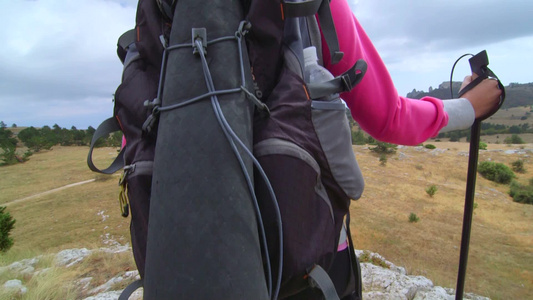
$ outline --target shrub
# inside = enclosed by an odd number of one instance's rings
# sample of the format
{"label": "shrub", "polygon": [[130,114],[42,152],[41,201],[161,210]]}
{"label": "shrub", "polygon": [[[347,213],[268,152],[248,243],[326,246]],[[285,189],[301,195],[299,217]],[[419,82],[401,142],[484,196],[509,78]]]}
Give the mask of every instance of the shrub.
{"label": "shrub", "polygon": [[397,145],[383,142],[376,142],[376,147],[372,147],[368,149],[379,154],[391,154],[395,153],[397,149]]}
{"label": "shrub", "polygon": [[522,159],[521,161],[520,159],[511,163],[512,169],[514,172],[521,173],[525,173],[524,163]]}
{"label": "shrub", "polygon": [[367,143],[367,139],[361,129],[357,130],[359,131],[352,131],[352,144],[355,145],[364,145]]}
{"label": "shrub", "polygon": [[13,244],[13,239],[9,236],[11,231],[14,227],[16,220],[13,219],[9,212],[5,212],[6,207],[0,207],[0,251],[5,252],[10,249]]}
{"label": "shrub", "polygon": [[[533,204],[533,187],[530,183],[530,185],[523,185],[515,181],[512,181],[510,187],[509,195],[512,197],[515,202],[527,204]],[[530,182],[531,183],[531,179]]]}
{"label": "shrub", "polygon": [[437,149],[435,148],[437,147],[432,144],[426,144],[424,147],[428,149]]}
{"label": "shrub", "polygon": [[369,263],[379,266],[383,268],[390,269],[390,265],[386,263],[383,259],[383,258],[378,255],[375,255],[366,250],[358,257],[360,262]]}
{"label": "shrub", "polygon": [[414,223],[418,222],[420,220],[418,216],[414,213],[411,212],[409,216],[409,222]]}
{"label": "shrub", "polygon": [[478,165],[478,172],[485,178],[492,181],[499,183],[506,184],[510,183],[515,176],[513,172],[510,168],[505,165],[501,163],[496,163],[488,161],[484,161]]}
{"label": "shrub", "polygon": [[425,190],[427,194],[431,197],[433,197],[437,191],[438,189],[439,188],[435,185],[432,185],[430,186]]}
{"label": "shrub", "polygon": [[480,142],[479,145],[479,149],[482,150],[487,150],[487,144],[483,142]]}
{"label": "shrub", "polygon": [[450,132],[449,139],[450,142],[457,142],[459,141],[461,136],[458,133],[454,131],[455,132]]}
{"label": "shrub", "polygon": [[514,134],[510,137],[508,137],[504,139],[504,143],[509,144],[523,144],[525,143],[520,136],[516,135],[518,134]]}
{"label": "shrub", "polygon": [[385,166],[387,162],[387,157],[383,152],[380,156],[379,161],[380,161],[380,165]]}

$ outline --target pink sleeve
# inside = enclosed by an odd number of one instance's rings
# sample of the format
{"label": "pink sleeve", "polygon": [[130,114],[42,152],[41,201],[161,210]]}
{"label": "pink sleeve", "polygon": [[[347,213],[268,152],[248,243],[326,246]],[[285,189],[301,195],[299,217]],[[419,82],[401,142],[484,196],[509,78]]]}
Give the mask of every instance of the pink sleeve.
{"label": "pink sleeve", "polygon": [[340,50],[345,53],[343,58],[337,65],[329,65],[330,55],[324,39],[322,39],[324,64],[326,68],[330,70],[334,76],[338,76],[350,68],[359,59],[364,59],[369,66],[363,79],[352,91],[341,94],[351,111],[353,117],[365,131],[378,140],[397,144],[416,145],[438,134],[439,130],[448,123],[448,115],[444,112],[442,100],[430,97],[425,97],[419,100],[411,99],[399,96],[390,76],[382,60],[368,37],[356,19],[345,0],[333,0],[330,5],[339,40]]}

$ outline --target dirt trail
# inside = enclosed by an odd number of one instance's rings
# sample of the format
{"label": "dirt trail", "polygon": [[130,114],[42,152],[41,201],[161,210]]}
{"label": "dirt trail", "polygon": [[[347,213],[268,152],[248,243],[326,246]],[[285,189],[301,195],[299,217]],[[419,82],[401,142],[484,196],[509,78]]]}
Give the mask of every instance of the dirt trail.
{"label": "dirt trail", "polygon": [[26,197],[14,200],[3,204],[3,205],[7,206],[13,204],[22,202],[35,198],[53,193],[72,187],[88,183],[93,182],[95,181],[94,177],[93,179],[88,180],[70,184],[57,188],[43,192]]}

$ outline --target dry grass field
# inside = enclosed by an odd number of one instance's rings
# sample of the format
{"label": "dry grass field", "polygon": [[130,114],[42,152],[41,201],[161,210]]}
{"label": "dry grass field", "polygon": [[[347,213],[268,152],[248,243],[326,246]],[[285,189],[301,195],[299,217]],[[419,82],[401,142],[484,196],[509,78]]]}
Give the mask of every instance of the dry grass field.
{"label": "dry grass field", "polygon": [[[355,150],[366,181],[366,188],[362,198],[351,205],[351,228],[357,248],[375,251],[397,264],[406,267],[408,273],[423,275],[433,280],[435,284],[448,287],[455,287],[459,260],[468,156],[468,143],[434,143],[438,149],[430,150],[420,147],[405,147],[398,149],[397,154],[390,156],[385,166],[380,165],[377,155],[373,154],[364,147],[357,146]],[[515,203],[508,195],[509,186],[494,183],[478,176],[468,270],[465,290],[496,299],[533,299],[533,206]],[[523,159],[528,173],[518,175],[518,180],[526,184],[533,175],[533,161],[530,154],[507,154],[503,151],[514,149],[504,145],[491,145],[480,153],[480,161],[490,160],[508,165],[518,159]],[[424,190],[431,185],[436,185],[439,190],[431,198]],[[410,213],[414,213],[421,219],[416,224],[408,221]],[[523,145],[526,149],[532,145]]]}
{"label": "dry grass field", "polygon": [[[531,126],[533,126],[533,119],[530,114],[531,112],[531,108],[527,106],[520,107],[516,107],[504,109],[500,109],[497,113],[486,120],[485,122],[504,125],[509,126],[517,125],[517,126],[522,124],[527,123]],[[527,118],[526,120],[522,120],[523,116]]]}
{"label": "dry grass field", "polygon": [[[420,147],[402,147],[393,155],[389,156],[385,166],[380,165],[379,157],[364,146],[353,146],[367,183],[362,199],[351,203],[351,228],[357,248],[377,252],[396,264],[405,267],[410,274],[420,274],[432,279],[436,285],[455,288],[462,224],[468,148],[467,143],[433,143],[438,149],[430,150]],[[15,243],[12,249],[0,256],[0,265],[4,266],[14,261],[71,248],[93,248],[103,247],[114,241],[124,244],[129,242],[129,219],[121,218],[117,197],[118,189],[116,176],[104,177],[96,175],[89,171],[85,163],[87,147],[54,147],[53,150],[35,154],[26,163],[0,168],[0,205],[7,205],[7,209],[17,221],[12,233]],[[514,203],[508,195],[508,186],[496,184],[478,176],[469,264],[467,274],[466,291],[498,299],[533,299],[533,206]],[[111,262],[97,256],[79,272],[67,275],[57,275],[55,280],[66,281],[77,276],[101,274],[99,281],[106,282],[114,271],[134,268],[130,256]],[[517,149],[501,144],[489,144],[488,150],[480,152],[480,161],[489,160],[509,164],[518,159],[523,159],[528,173],[518,175],[518,180],[525,183],[533,176],[533,154],[506,154],[504,150]],[[98,165],[102,166],[116,155],[116,149],[104,148],[95,153]],[[439,190],[431,198],[424,190],[431,185],[436,185]],[[421,219],[415,223],[409,223],[409,213],[414,213]],[[68,184],[96,179],[85,184],[58,189]],[[54,193],[39,194],[57,188]],[[10,278],[0,275],[2,282]],[[521,145],[527,150],[533,145]],[[34,285],[45,286],[41,281]],[[70,299],[77,296],[63,296]]]}

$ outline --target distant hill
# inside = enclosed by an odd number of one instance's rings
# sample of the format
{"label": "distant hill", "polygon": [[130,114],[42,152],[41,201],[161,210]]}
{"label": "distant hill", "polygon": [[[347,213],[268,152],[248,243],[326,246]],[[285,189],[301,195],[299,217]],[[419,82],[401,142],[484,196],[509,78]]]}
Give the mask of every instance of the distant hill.
{"label": "distant hill", "polygon": [[[508,108],[533,105],[533,83],[527,83],[523,84],[517,83],[512,83],[505,87],[506,94],[506,98],[502,108]],[[430,87],[429,92],[421,91],[414,90],[406,95],[408,98],[419,99],[425,96],[430,96],[442,99],[449,99],[451,98],[449,81],[439,84],[439,87],[434,89]],[[454,93],[454,97],[456,97],[462,82],[453,82],[452,86]]]}

